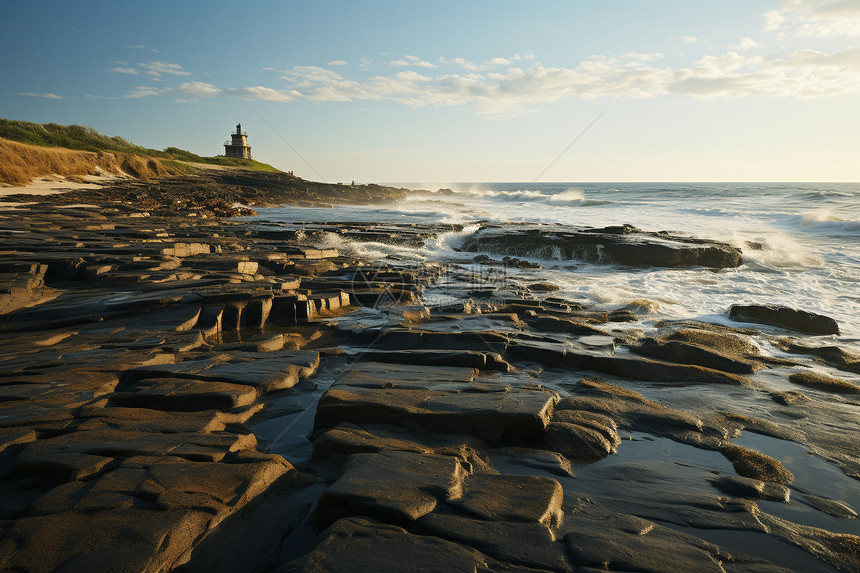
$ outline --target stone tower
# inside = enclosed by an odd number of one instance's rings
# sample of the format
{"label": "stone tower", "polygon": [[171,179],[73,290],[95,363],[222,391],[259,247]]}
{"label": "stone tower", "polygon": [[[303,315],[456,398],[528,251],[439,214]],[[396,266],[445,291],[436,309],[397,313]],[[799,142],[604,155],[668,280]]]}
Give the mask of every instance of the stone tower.
{"label": "stone tower", "polygon": [[241,123],[236,125],[236,132],[231,134],[231,140],[224,143],[224,157],[233,157],[251,159],[251,147],[247,141],[247,133],[242,131]]}

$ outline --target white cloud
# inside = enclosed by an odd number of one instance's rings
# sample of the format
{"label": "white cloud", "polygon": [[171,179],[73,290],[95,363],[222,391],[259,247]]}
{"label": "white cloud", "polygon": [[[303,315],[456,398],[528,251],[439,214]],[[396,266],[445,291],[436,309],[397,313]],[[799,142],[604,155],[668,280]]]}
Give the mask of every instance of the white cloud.
{"label": "white cloud", "polygon": [[136,69],[132,67],[126,67],[119,66],[108,69],[110,70],[107,71],[115,73],[134,75],[137,75],[138,73]]}
{"label": "white cloud", "polygon": [[467,70],[474,71],[480,70],[476,64],[461,57],[457,57],[452,60],[454,64],[463,68]]}
{"label": "white cloud", "polygon": [[344,60],[334,60],[330,62],[329,61],[327,65],[332,66],[344,66],[348,65],[348,62]]}
{"label": "white cloud", "polygon": [[511,65],[513,63],[511,61],[505,58],[500,57],[496,57],[487,61],[485,65],[488,67],[492,67],[507,66]]}
{"label": "white cloud", "polygon": [[40,93],[24,92],[20,92],[16,95],[28,97],[34,97],[38,98],[60,100],[64,98],[56,94],[52,93]]}
{"label": "white cloud", "polygon": [[664,58],[664,53],[645,53],[629,52],[623,55],[626,58],[638,62],[642,62],[653,61],[658,60]]}
{"label": "white cloud", "polygon": [[342,74],[316,66],[305,66],[295,65],[291,69],[282,71],[282,78],[294,87],[301,88],[321,84],[332,84],[343,80]]}
{"label": "white cloud", "polygon": [[205,98],[215,97],[221,94],[222,90],[210,83],[197,81],[180,83],[179,90],[189,95]]}
{"label": "white cloud", "polygon": [[680,37],[680,40],[685,43],[694,43],[698,42],[698,38],[694,36],[689,35],[685,35]]}
{"label": "white cloud", "polygon": [[150,86],[136,86],[122,97],[135,99],[160,95],[170,90],[170,88],[158,88]]}
{"label": "white cloud", "polygon": [[[752,95],[805,98],[860,92],[860,48],[831,53],[803,50],[786,55],[749,56],[737,51],[704,56],[689,66],[673,68],[656,65],[662,54],[630,52],[621,56],[596,55],[569,67],[549,67],[536,63],[529,67],[485,68],[458,57],[451,62],[463,70],[459,73],[418,72],[410,69],[387,75],[379,75],[362,80],[347,78],[338,72],[315,66],[297,66],[281,72],[289,90],[280,90],[264,87],[246,88],[243,97],[273,101],[300,99],[321,102],[373,100],[389,100],[412,106],[472,106],[480,112],[493,114],[523,111],[533,105],[565,99],[651,98],[670,93],[699,98],[736,98]],[[511,64],[511,58],[500,58],[487,61],[501,64],[502,59]],[[738,46],[749,48],[751,43],[742,39]]]}
{"label": "white cloud", "polygon": [[252,86],[231,91],[241,98],[251,100],[268,101],[285,102],[293,99],[292,95],[284,91],[261,86]]}
{"label": "white cloud", "polygon": [[432,68],[436,68],[437,66],[431,62],[422,60],[415,56],[407,55],[400,59],[389,62],[390,65],[400,67],[414,66],[419,67]]}
{"label": "white cloud", "polygon": [[776,31],[795,36],[806,37],[835,37],[839,36],[856,37],[860,36],[860,3],[856,0],[789,0],[782,3],[779,9],[766,12],[763,16],[765,22],[764,31]]}
{"label": "white cloud", "polygon": [[146,70],[146,74],[157,78],[164,74],[176,76],[183,76],[190,75],[190,73],[183,70],[181,65],[167,62],[165,61],[151,61],[146,63],[139,63],[138,66]]}
{"label": "white cloud", "polygon": [[738,51],[744,51],[758,47],[761,45],[749,37],[744,37],[737,43],[729,46],[729,50]]}

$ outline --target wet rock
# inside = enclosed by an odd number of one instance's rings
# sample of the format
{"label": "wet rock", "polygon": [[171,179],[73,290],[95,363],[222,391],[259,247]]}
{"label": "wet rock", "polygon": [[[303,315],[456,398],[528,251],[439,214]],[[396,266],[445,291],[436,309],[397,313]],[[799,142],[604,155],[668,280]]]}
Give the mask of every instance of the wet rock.
{"label": "wet rock", "polygon": [[580,426],[593,429],[603,435],[613,448],[621,444],[621,441],[616,431],[617,425],[613,419],[604,415],[584,410],[560,409],[553,414],[552,422],[561,422]]}
{"label": "wet rock", "polygon": [[564,538],[568,556],[573,564],[580,567],[591,567],[612,571],[632,571],[662,573],[672,572],[685,573],[691,571],[711,571],[718,573],[725,571],[721,565],[723,556],[719,547],[692,536],[677,532],[637,517],[618,514],[611,518],[598,521],[575,520],[564,528],[569,531]]}
{"label": "wet rock", "polygon": [[814,372],[795,372],[789,376],[789,380],[793,383],[809,387],[828,392],[847,394],[860,394],[860,386],[839,378],[835,378]]}
{"label": "wet rock", "polygon": [[729,318],[736,321],[766,324],[786,328],[802,332],[821,335],[840,334],[839,326],[835,320],[826,316],[810,312],[777,305],[733,305],[729,310]]}
{"label": "wet rock", "polygon": [[483,474],[470,476],[465,480],[462,496],[454,502],[459,509],[480,519],[494,521],[519,521],[537,523],[552,529],[562,521],[562,511],[563,491],[560,484],[555,480],[547,477],[510,475],[497,475]]}
{"label": "wet rock", "polygon": [[771,341],[776,347],[786,352],[797,354],[803,354],[813,356],[819,361],[838,369],[849,372],[860,373],[860,356],[852,354],[836,346],[810,346],[796,343],[788,339],[777,339]]}
{"label": "wet rock", "polygon": [[103,407],[82,409],[80,416],[85,419],[77,426],[78,430],[123,430],[139,432],[186,433],[205,433],[221,431],[225,430],[226,421],[231,421],[229,417],[213,410],[194,412],[163,411],[144,408]]}
{"label": "wet rock", "polygon": [[203,254],[208,254],[212,251],[210,245],[201,243],[175,243],[170,247],[166,247],[161,250],[162,255],[170,257],[178,257],[180,258]]}
{"label": "wet rock", "polygon": [[337,454],[374,453],[385,450],[408,451],[423,453],[431,453],[432,449],[407,439],[379,436],[358,426],[350,424],[341,424],[336,427],[326,431],[313,441],[314,448],[313,452],[315,457],[324,458]]}
{"label": "wet rock", "polygon": [[401,527],[376,523],[364,519],[346,518],[338,521],[321,534],[315,548],[307,555],[291,563],[286,567],[285,572],[372,571],[406,572],[415,570],[415,564],[422,564],[422,569],[436,573],[447,573],[453,571],[484,571],[499,568],[499,564],[478,551],[437,537],[411,534]]}
{"label": "wet rock", "polygon": [[257,388],[260,394],[293,387],[299,380],[312,374],[319,366],[319,353],[306,351],[292,352],[284,351],[262,355],[254,353],[241,353],[233,354],[226,358],[218,357],[211,359],[189,360],[173,364],[137,368],[126,372],[123,384],[132,384],[136,381],[147,378],[182,378],[251,386]]}
{"label": "wet rock", "polygon": [[539,524],[517,523],[502,521],[486,521],[466,518],[461,516],[432,513],[420,519],[418,532],[450,540],[478,549],[483,553],[507,563],[544,570],[557,571],[570,571],[570,566],[561,545],[556,543],[552,533],[545,527]]}
{"label": "wet rock", "polygon": [[182,510],[169,511],[153,510],[135,510],[127,508],[121,511],[105,510],[64,512],[55,514],[24,518],[16,521],[0,544],[0,553],[9,556],[2,565],[10,571],[53,571],[63,567],[69,570],[88,571],[151,571],[168,570],[182,563],[182,556],[192,547],[195,540],[207,530],[211,517],[207,512]]}
{"label": "wet rock", "polygon": [[[706,423],[696,415],[669,407],[646,399],[639,393],[607,383],[599,379],[582,379],[574,389],[575,394],[561,400],[556,406],[555,419],[563,420],[568,411],[597,413],[610,418],[622,427],[662,435],[685,442],[692,440],[700,446],[709,441],[714,441],[717,445],[726,435],[726,429]],[[608,453],[612,450],[611,425],[601,436],[609,446]],[[601,440],[596,445],[604,444]]]}
{"label": "wet rock", "polygon": [[554,474],[560,477],[573,477],[570,460],[555,452],[531,448],[518,447],[494,448],[491,453],[493,460],[498,459],[504,463],[531,469],[535,469]]}
{"label": "wet rock", "polygon": [[790,406],[800,403],[808,402],[809,398],[803,393],[795,391],[786,391],[782,392],[771,393],[771,398],[778,403],[783,405]]}
{"label": "wet rock", "polygon": [[695,365],[670,363],[668,362],[591,350],[582,345],[580,349],[570,344],[552,343],[530,340],[517,340],[509,345],[508,350],[512,360],[525,360],[538,362],[547,366],[577,370],[588,370],[642,380],[666,382],[698,382],[737,385],[745,385],[749,383],[748,379],[740,375]]}
{"label": "wet rock", "polygon": [[172,569],[186,560],[191,549],[208,530],[261,494],[279,477],[294,470],[280,457],[259,457],[252,462],[227,464],[190,462],[174,458],[132,458],[97,480],[89,482],[74,482],[53,490],[34,505],[35,516],[18,519],[9,530],[0,550],[8,558],[3,565],[10,570],[45,571],[65,568],[72,570],[154,571]]}
{"label": "wet rock", "polygon": [[801,498],[803,502],[823,512],[840,519],[853,519],[857,518],[857,512],[855,511],[845,503],[835,500],[806,493],[804,493]]}
{"label": "wet rock", "polygon": [[627,304],[623,309],[639,315],[655,314],[659,309],[659,303],[655,301],[646,299],[637,299]]}
{"label": "wet rock", "polygon": [[534,329],[546,332],[561,333],[568,333],[578,335],[596,335],[609,336],[608,332],[595,327],[583,320],[546,315],[536,314],[535,316],[529,317],[525,317],[524,322]]}
{"label": "wet rock", "polygon": [[756,347],[734,335],[689,329],[682,329],[664,337],[641,339],[638,345],[632,347],[633,352],[654,358],[695,365],[738,374],[749,374],[764,367],[763,363],[755,359],[759,353]]}
{"label": "wet rock", "polygon": [[741,250],[728,244],[644,232],[629,226],[625,233],[616,233],[614,228],[569,230],[569,227],[525,226],[519,227],[484,227],[465,241],[461,249],[467,251],[485,251],[521,257],[560,258],[611,264],[619,264],[638,267],[679,267],[702,266],[722,268],[739,266],[742,261]]}
{"label": "wet rock", "polygon": [[12,446],[28,443],[36,440],[37,437],[36,432],[29,428],[4,428],[0,430],[0,453]]}
{"label": "wet rock", "polygon": [[491,379],[485,382],[470,382],[474,377],[474,371],[465,368],[408,366],[373,363],[364,363],[352,369],[333,385],[320,399],[315,418],[315,428],[333,427],[342,422],[363,423],[386,423],[449,433],[471,434],[491,442],[497,442],[506,437],[517,440],[530,440],[542,435],[557,399],[557,393],[537,388],[522,388]]}
{"label": "wet rock", "polygon": [[771,457],[756,451],[733,444],[726,443],[718,449],[733,465],[739,475],[769,482],[774,482],[780,484],[790,484],[794,478],[793,474],[784,467],[782,463]]}
{"label": "wet rock", "polygon": [[510,372],[516,369],[495,352],[482,352],[474,350],[457,351],[448,350],[376,350],[362,350],[355,358],[360,361],[381,362],[397,364],[421,364],[429,366],[451,366],[473,368],[480,370],[491,370],[505,372]]}
{"label": "wet rock", "polygon": [[347,459],[342,476],[323,493],[314,512],[314,520],[319,526],[324,527],[343,517],[355,515],[376,518],[390,523],[407,524],[434,510],[439,502],[461,497],[464,477],[469,473],[455,457],[400,451],[383,451],[379,453],[355,454]]}
{"label": "wet rock", "polygon": [[554,292],[560,290],[560,286],[550,283],[532,283],[527,286],[528,289],[533,292]]}
{"label": "wet rock", "polygon": [[110,398],[116,405],[138,408],[147,408],[157,410],[188,412],[211,410],[228,410],[253,404],[258,396],[257,390],[251,386],[219,382],[178,378],[154,378],[140,380],[135,383],[133,391],[114,393]]}
{"label": "wet rock", "polygon": [[551,422],[547,427],[544,441],[545,447],[558,452],[570,459],[583,460],[594,460],[603,458],[615,452],[615,448],[602,433],[592,428],[565,422]]}
{"label": "wet rock", "polygon": [[771,501],[776,501],[788,503],[790,495],[790,490],[785,486],[777,483],[767,482],[756,479],[734,476],[721,476],[710,480],[711,484],[719,490],[734,496]]}
{"label": "wet rock", "polygon": [[[254,434],[237,434],[226,432],[194,433],[156,433],[106,429],[102,430],[82,430],[51,438],[41,439],[26,445],[14,461],[17,469],[28,476],[43,471],[57,477],[65,474],[76,479],[76,472],[94,473],[112,458],[120,458],[144,455],[166,455],[177,456],[196,461],[217,461],[223,459],[228,453],[257,446]],[[71,473],[66,471],[71,466]]]}

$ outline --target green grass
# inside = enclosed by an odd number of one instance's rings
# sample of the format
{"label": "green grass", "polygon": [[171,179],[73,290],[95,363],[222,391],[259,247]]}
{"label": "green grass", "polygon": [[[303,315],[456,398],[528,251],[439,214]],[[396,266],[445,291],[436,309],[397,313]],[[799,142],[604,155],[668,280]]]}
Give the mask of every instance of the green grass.
{"label": "green grass", "polygon": [[166,164],[186,172],[192,172],[193,168],[178,162],[184,161],[236,167],[257,171],[278,172],[279,170],[270,165],[250,159],[219,157],[205,157],[174,147],[168,147],[161,151],[136,145],[120,137],[109,137],[100,133],[88,126],[73,125],[65,126],[53,123],[41,124],[0,118],[0,138],[26,144],[44,147],[59,147],[76,150],[89,151],[103,151],[129,153],[154,157],[164,160]]}

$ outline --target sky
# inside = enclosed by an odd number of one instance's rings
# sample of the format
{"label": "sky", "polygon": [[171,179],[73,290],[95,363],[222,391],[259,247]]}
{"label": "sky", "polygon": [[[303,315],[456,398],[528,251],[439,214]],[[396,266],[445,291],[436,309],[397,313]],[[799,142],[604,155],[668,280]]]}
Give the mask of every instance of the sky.
{"label": "sky", "polygon": [[44,123],[81,124],[150,148],[180,147],[202,155],[223,154],[223,144],[239,121],[248,133],[254,158],[306,178],[330,182],[615,181],[860,181],[860,0],[727,0],[712,2],[683,0],[449,1],[172,1],[4,0],[0,20],[0,117]]}

